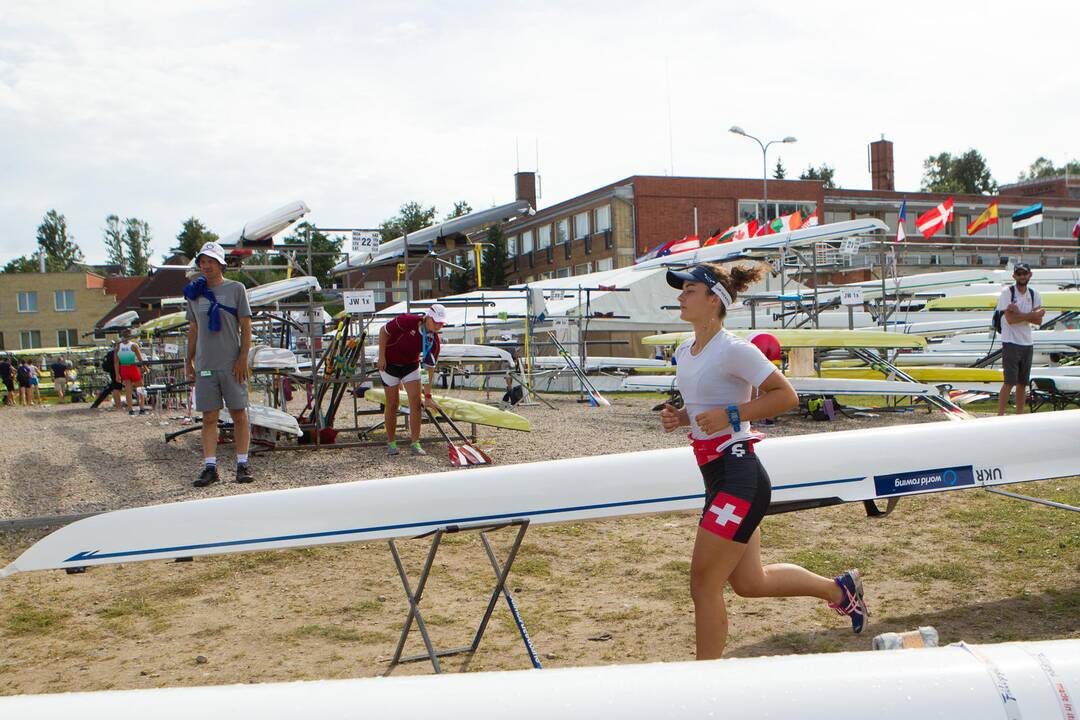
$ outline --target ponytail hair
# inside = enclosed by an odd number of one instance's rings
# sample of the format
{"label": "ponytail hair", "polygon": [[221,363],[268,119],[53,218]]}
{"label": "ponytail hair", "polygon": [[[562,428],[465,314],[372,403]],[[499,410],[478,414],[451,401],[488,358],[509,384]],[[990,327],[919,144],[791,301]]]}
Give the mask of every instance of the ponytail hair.
{"label": "ponytail hair", "polygon": [[[764,275],[764,269],[759,265],[735,265],[729,269],[718,263],[703,263],[711,271],[731,297],[732,301],[736,300],[737,294],[743,292]],[[726,309],[721,302],[718,312],[720,319],[724,319],[726,315]]]}

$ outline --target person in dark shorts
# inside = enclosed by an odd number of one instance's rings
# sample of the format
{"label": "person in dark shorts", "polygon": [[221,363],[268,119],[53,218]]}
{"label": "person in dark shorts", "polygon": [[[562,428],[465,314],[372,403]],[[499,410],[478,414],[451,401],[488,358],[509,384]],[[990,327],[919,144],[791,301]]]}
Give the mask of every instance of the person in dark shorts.
{"label": "person in dark shorts", "polygon": [[226,259],[223,247],[214,241],[203,245],[193,262],[203,274],[183,288],[187,304],[188,334],[187,375],[195,384],[195,408],[202,413],[202,444],[204,459],[202,472],[194,483],[194,487],[204,487],[218,481],[216,450],[218,439],[218,420],[221,409],[227,407],[234,424],[234,445],[236,453],[235,482],[249,483],[254,480],[248,464],[250,429],[248,416],[247,361],[251,345],[251,312],[245,287],[241,283],[224,278]]}
{"label": "person in dark shorts", "polygon": [[33,375],[29,359],[21,358],[16,369],[16,383],[19,389],[19,401],[21,405],[26,406],[32,405],[32,379]]}
{"label": "person in dark shorts", "polygon": [[406,389],[410,410],[409,418],[410,452],[414,455],[426,455],[419,441],[421,422],[421,408],[425,404],[434,406],[431,390],[431,376],[440,352],[439,332],[447,319],[444,306],[437,303],[430,306],[424,315],[408,313],[400,315],[384,325],[379,331],[379,350],[377,364],[386,394],[384,415],[388,455],[395,456],[399,453],[395,438],[401,386]]}
{"label": "person in dark shorts", "polygon": [[107,375],[108,381],[92,404],[90,409],[97,409],[111,393],[113,401],[113,410],[119,410],[121,407],[120,391],[123,390],[123,384],[118,381],[116,375],[116,362],[115,357],[116,349],[115,345],[106,353],[101,362],[101,366]]}
{"label": "person in dark shorts", "polygon": [[666,403],[661,412],[661,424],[668,433],[686,425],[706,491],[691,563],[691,593],[695,608],[697,659],[720,658],[726,644],[728,623],[723,590],[727,583],[742,597],[778,597],[807,596],[821,598],[840,614],[850,616],[854,632],[861,632],[868,614],[863,598],[861,579],[857,570],[850,570],[830,580],[793,564],[761,564],[759,527],[771,501],[771,481],[753,448],[761,436],[751,431],[750,421],[773,417],[798,406],[797,392],[757,346],[725,330],[723,321],[738,292],[742,292],[763,273],[754,266],[736,266],[729,271],[718,265],[706,264],[667,274],[668,283],[679,290],[680,317],[694,325],[694,336],[675,351],[678,385],[685,404],[681,409]]}
{"label": "person in dark shorts", "polygon": [[0,356],[0,380],[6,390],[4,401],[4,405],[14,405],[15,401],[13,395],[14,391],[15,371],[13,365],[7,356]]}
{"label": "person in dark shorts", "polygon": [[1015,389],[1016,414],[1024,414],[1026,399],[1026,391],[1030,378],[1033,354],[1033,343],[1032,326],[1041,324],[1044,314],[1040,294],[1028,285],[1032,275],[1029,264],[1019,263],[1013,271],[1014,285],[1004,288],[1000,294],[996,309],[1002,313],[1001,322],[1002,358],[1004,381],[999,393],[998,404],[998,416],[1005,414],[1010,393]]}

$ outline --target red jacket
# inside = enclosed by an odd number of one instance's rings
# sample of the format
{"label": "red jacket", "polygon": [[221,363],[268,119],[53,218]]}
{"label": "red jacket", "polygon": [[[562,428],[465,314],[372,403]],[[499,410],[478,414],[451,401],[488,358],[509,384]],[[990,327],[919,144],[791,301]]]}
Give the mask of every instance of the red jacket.
{"label": "red jacket", "polygon": [[[420,362],[420,355],[423,349],[425,316],[416,314],[402,314],[387,323],[384,327],[387,335],[386,342],[386,359],[388,363],[399,364],[410,364]],[[428,357],[425,364],[432,365],[436,363],[440,350],[440,339],[438,334],[430,331],[426,333],[429,346]]]}

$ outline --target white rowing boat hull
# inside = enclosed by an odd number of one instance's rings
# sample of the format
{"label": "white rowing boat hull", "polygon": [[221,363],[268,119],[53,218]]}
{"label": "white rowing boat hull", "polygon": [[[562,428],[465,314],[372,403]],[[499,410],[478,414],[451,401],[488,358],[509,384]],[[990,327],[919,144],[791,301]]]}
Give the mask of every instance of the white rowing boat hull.
{"label": "white rowing boat hull", "polygon": [[[0,572],[0,577],[24,571],[409,537],[442,527],[524,518],[538,524],[701,508],[703,497],[701,479],[690,448],[686,447],[390,478],[232,496],[115,511],[75,522],[42,539]],[[772,479],[774,504],[827,499],[845,502],[1070,476],[1080,473],[1080,409],[943,424],[934,423],[784,437],[759,442],[757,451]]]}
{"label": "white rowing boat hull", "polygon": [[253,307],[268,305],[309,289],[317,292],[322,289],[316,278],[312,276],[297,276],[253,287],[247,290],[249,305]]}
{"label": "white rowing boat hull", "polygon": [[[254,717],[262,720],[388,718],[395,720],[471,720],[494,713],[521,720],[618,718],[622,720],[687,720],[705,718],[833,720],[838,717],[865,717],[877,720],[921,720],[946,717],[955,720],[1076,718],[1075,703],[1080,701],[1080,639],[986,645],[961,645],[893,651],[828,653],[686,662],[415,676],[0,697],[0,716],[41,720],[145,720],[229,720]],[[852,713],[838,711],[846,707],[858,709]]]}

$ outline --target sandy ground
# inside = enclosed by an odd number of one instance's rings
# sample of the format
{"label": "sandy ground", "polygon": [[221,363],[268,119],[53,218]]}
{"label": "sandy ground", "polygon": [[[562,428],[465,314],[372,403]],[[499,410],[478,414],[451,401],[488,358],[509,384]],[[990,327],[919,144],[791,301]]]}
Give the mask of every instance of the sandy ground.
{"label": "sandy ground", "polygon": [[[375,543],[200,559],[190,563],[138,563],[92,569],[84,574],[43,573],[13,576],[0,584],[0,694],[368,676],[385,673],[407,606],[386,544]],[[829,575],[855,565],[863,570],[874,618],[863,637],[818,601],[798,598],[754,600],[730,596],[732,656],[865,649],[875,633],[935,625],[945,642],[1080,637],[1080,526],[1072,514],[974,492],[906,499],[888,519],[868,519],[860,506],[846,506],[768,517],[763,526],[765,562],[792,561]],[[382,448],[278,452],[254,460],[259,482],[247,487],[226,482],[202,492],[189,486],[200,463],[196,433],[165,445],[163,433],[181,428],[175,412],[140,418],[72,406],[0,410],[5,430],[0,457],[0,519],[99,510],[192,498],[450,469],[438,444],[428,458],[386,458]],[[510,581],[545,667],[687,659],[693,654],[693,616],[688,587],[688,563],[696,519],[690,512],[531,529]],[[616,398],[611,408],[597,410],[562,397],[553,411],[541,406],[521,409],[534,425],[532,434],[480,429],[480,442],[501,464],[683,445],[685,437],[660,433],[648,398]],[[493,578],[477,536],[447,537],[425,596],[426,618],[437,646],[460,646],[470,638]],[[526,668],[529,664],[509,614],[501,604],[480,650],[467,665],[470,670]],[[936,421],[939,417],[921,413],[820,423],[788,417],[766,431],[771,435],[846,430],[885,424]],[[1080,479],[1025,485],[1024,492],[1080,504]],[[45,531],[0,533],[0,564],[6,564]],[[427,543],[413,540],[401,544],[412,572],[417,572]],[[430,664],[399,667],[396,673],[431,672]],[[232,463],[231,447],[218,452],[225,468]],[[494,536],[500,549],[508,545],[509,533]],[[414,632],[407,652],[423,648]],[[451,670],[465,666],[461,658],[446,661]]]}

